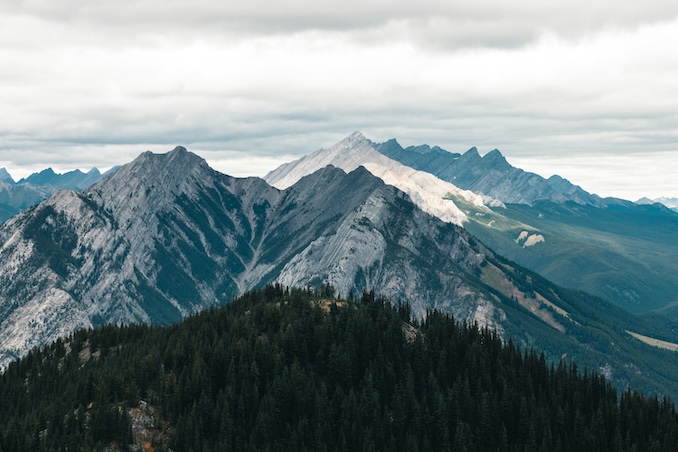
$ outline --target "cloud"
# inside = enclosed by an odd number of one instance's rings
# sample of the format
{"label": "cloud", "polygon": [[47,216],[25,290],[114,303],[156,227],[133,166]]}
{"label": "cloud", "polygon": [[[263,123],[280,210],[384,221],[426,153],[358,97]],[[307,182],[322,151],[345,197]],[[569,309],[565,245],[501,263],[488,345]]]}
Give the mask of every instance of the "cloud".
{"label": "cloud", "polygon": [[605,196],[612,196],[635,201],[641,197],[646,196],[652,199],[662,197],[661,193],[675,193],[677,188],[675,177],[678,171],[678,161],[675,157],[675,153],[659,152],[619,155],[619,154],[579,156],[550,156],[535,158],[528,158],[520,157],[508,160],[513,164],[529,171],[548,177],[556,173],[568,179],[573,183],[581,186],[590,192]]}
{"label": "cloud", "polygon": [[[432,1],[266,2],[162,1],[97,2],[28,0],[5,2],[0,7],[0,117],[0,163],[10,167],[104,167],[126,162],[147,149],[164,153],[180,143],[216,162],[227,162],[239,173],[330,145],[357,129],[377,141],[395,137],[405,144],[429,143],[461,153],[474,145],[486,151],[497,147],[510,158],[533,158],[537,156],[639,155],[643,152],[664,152],[668,159],[676,159],[678,47],[666,44],[678,41],[678,5],[674,2],[527,1],[523,2]],[[246,163],[249,155],[257,165]]]}
{"label": "cloud", "polygon": [[330,1],[289,0],[285,1],[253,0],[246,2],[203,0],[132,0],[122,3],[110,0],[94,2],[83,0],[65,0],[55,2],[29,1],[4,2],[3,13],[37,18],[49,22],[91,27],[98,30],[106,29],[165,34],[179,32],[213,32],[236,31],[241,33],[264,34],[297,33],[311,30],[354,31],[383,27],[388,24],[399,23],[420,30],[434,30],[444,34],[445,29],[467,42],[469,35],[488,35],[492,43],[500,43],[495,38],[500,31],[511,37],[521,36],[535,36],[543,30],[550,30],[565,35],[595,31],[605,27],[635,27],[678,17],[678,6],[670,0],[650,0],[643,2],[613,2],[609,0],[574,0],[566,2],[549,0],[527,0],[520,2],[501,0],[480,1],[474,0],[423,0],[416,2],[398,0],[386,2],[382,0],[347,0],[341,3]]}

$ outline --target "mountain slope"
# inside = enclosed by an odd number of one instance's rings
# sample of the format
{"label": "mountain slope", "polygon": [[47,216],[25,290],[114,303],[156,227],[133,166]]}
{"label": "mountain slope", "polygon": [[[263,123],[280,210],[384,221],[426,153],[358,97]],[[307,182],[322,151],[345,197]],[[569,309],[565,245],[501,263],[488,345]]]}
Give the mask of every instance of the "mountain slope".
{"label": "mountain slope", "polygon": [[[213,173],[202,159],[179,149],[171,154],[158,156],[147,153],[84,193],[61,191],[39,205],[11,219],[0,228],[1,279],[0,304],[2,363],[34,346],[56,338],[75,329],[103,322],[126,323],[135,321],[167,323],[178,320],[187,314],[217,301],[217,289],[227,298],[237,293],[229,276],[242,266],[237,252],[247,252],[245,239],[251,231],[249,223],[236,215],[229,215],[228,208],[214,209],[220,216],[207,216],[197,202],[226,204],[234,198],[225,184],[202,185],[203,175]],[[214,229],[236,229],[228,235],[217,236]],[[216,274],[219,268],[233,269],[229,274]]]}
{"label": "mountain slope", "polygon": [[[359,133],[355,133],[330,148],[322,149],[272,171],[265,178],[272,184],[284,187],[315,170],[329,164],[349,170],[361,165],[386,182],[402,189],[424,210],[446,221],[462,225],[492,249],[564,286],[583,290],[605,298],[634,312],[642,312],[669,307],[664,313],[675,316],[678,294],[678,264],[675,238],[678,233],[678,215],[669,210],[612,199],[603,200],[587,193],[558,176],[554,176],[547,180],[513,167],[496,150],[481,158],[474,148],[465,154],[451,154],[437,147],[420,146],[403,149],[394,139],[380,145],[367,140]],[[386,155],[418,168],[426,170],[464,187],[481,190],[509,203],[505,204],[488,202],[484,206],[480,198],[432,176],[397,163]],[[451,199],[455,205],[442,203],[441,199]]]}
{"label": "mountain slope", "polygon": [[[327,281],[344,294],[352,290],[374,290],[395,300],[407,300],[418,317],[424,316],[428,309],[436,308],[453,313],[461,318],[499,327],[502,315],[478,288],[476,283],[469,284],[467,275],[477,272],[487,250],[480,246],[464,231],[450,224],[442,222],[416,208],[405,194],[393,187],[386,185],[361,167],[345,176],[342,170],[327,168],[301,180],[288,190],[279,211],[283,212],[271,225],[274,232],[264,241],[268,249],[279,247],[279,243],[290,243],[284,265],[276,279],[284,284],[300,286],[317,286]],[[300,219],[297,213],[287,208],[289,200],[313,212],[321,212],[320,216],[314,213],[311,220]],[[341,178],[341,188],[331,182],[334,178]],[[320,192],[315,188],[320,182],[323,186]],[[295,246],[299,240],[303,246]]]}
{"label": "mountain slope", "polygon": [[497,149],[481,157],[475,147],[463,154],[450,153],[438,147],[421,146],[402,148],[395,138],[383,143],[372,143],[374,149],[387,156],[413,168],[430,173],[461,188],[486,195],[505,203],[531,204],[539,200],[548,200],[556,202],[572,201],[579,204],[600,206],[604,204],[602,199],[585,191],[558,176],[545,179],[536,174],[523,171],[510,165]]}

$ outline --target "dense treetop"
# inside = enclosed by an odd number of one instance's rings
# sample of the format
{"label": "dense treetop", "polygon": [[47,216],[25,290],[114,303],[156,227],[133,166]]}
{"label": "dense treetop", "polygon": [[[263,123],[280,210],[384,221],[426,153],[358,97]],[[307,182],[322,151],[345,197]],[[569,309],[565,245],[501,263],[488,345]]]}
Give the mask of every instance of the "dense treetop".
{"label": "dense treetop", "polygon": [[671,400],[644,397],[628,390],[620,394],[600,376],[563,361],[549,365],[541,353],[520,350],[510,341],[504,343],[493,331],[459,323],[448,316],[432,311],[423,322],[412,321],[407,306],[395,307],[370,293],[344,302],[333,299],[331,286],[318,292],[269,286],[169,327],[127,326],[81,331],[11,365],[0,378],[0,451],[127,449],[140,446],[133,411],[145,406],[156,415],[147,446],[180,451],[278,451],[466,450],[471,451],[603,450],[653,451],[672,450],[678,442],[678,418]]}

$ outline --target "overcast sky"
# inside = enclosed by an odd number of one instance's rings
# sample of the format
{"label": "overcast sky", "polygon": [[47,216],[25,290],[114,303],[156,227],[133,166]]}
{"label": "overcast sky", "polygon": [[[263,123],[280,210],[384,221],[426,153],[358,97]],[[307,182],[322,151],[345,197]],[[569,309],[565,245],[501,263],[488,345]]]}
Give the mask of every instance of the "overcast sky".
{"label": "overcast sky", "polygon": [[628,198],[678,196],[678,3],[674,0],[619,1],[605,0],[520,0],[417,0],[279,1],[143,0],[1,0],[0,13],[0,161],[16,178],[49,166],[61,171],[126,164],[143,151],[166,152],[180,144],[206,158],[214,168],[232,175],[262,175],[279,164],[334,143],[358,129],[375,142],[395,137],[403,146],[426,143],[460,153],[475,145],[482,155],[497,147],[512,164],[548,177],[555,172],[599,195]]}

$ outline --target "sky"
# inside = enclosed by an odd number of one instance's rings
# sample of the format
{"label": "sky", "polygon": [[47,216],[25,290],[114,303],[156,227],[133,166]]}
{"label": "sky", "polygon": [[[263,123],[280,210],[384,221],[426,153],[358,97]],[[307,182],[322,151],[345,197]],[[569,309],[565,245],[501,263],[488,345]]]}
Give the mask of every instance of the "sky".
{"label": "sky", "polygon": [[146,150],[166,152],[181,144],[206,159],[214,168],[233,176],[263,175],[280,164],[335,143],[358,129],[375,142],[395,138],[404,146],[420,144],[438,145],[452,152],[463,152],[475,145],[482,154],[498,148],[511,164],[547,177],[556,173],[596,194],[626,199],[678,195],[678,1],[621,2],[609,0],[472,0],[347,0],[342,2],[318,0],[247,1],[177,0],[2,0],[0,10],[0,162],[16,179],[49,166],[58,171],[108,167],[128,162]]}

